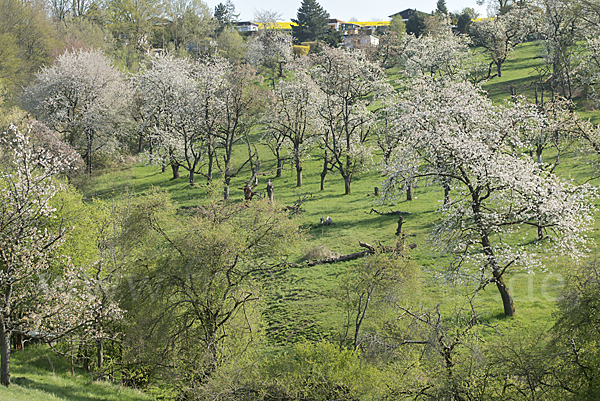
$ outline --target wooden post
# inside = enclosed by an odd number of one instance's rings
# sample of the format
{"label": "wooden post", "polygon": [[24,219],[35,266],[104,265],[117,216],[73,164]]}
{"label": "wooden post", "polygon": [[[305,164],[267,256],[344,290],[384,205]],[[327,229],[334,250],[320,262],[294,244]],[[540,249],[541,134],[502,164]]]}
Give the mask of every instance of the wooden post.
{"label": "wooden post", "polygon": [[270,178],[268,181],[268,182],[266,190],[267,190],[267,196],[270,202],[273,202],[273,197],[274,187]]}
{"label": "wooden post", "polygon": [[402,231],[403,217],[400,215],[399,214],[398,225],[395,235],[398,236],[400,235]]}

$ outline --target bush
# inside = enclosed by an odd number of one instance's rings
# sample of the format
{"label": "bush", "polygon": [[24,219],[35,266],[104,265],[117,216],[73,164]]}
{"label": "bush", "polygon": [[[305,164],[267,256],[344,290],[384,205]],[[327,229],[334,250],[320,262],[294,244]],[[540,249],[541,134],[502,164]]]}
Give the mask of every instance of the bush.
{"label": "bush", "polygon": [[239,361],[222,369],[212,377],[210,382],[203,386],[198,398],[207,399],[240,401],[245,400],[261,401],[274,400],[312,400],[316,401],[339,400],[359,400],[381,399],[383,390],[386,386],[382,385],[383,376],[374,366],[361,359],[358,352],[347,350],[341,350],[334,344],[325,341],[314,344],[308,343],[294,345],[291,351],[272,356],[262,355],[261,362],[257,363],[248,358],[243,368]]}

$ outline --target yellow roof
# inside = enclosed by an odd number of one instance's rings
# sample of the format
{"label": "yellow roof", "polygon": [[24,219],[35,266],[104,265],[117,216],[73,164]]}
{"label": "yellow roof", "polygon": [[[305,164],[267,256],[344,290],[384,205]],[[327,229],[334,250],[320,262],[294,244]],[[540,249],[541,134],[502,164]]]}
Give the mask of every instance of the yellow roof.
{"label": "yellow roof", "polygon": [[[343,22],[346,23],[350,23],[362,26],[386,26],[390,25],[391,21],[368,21],[364,22]],[[296,24],[292,22],[276,22],[274,28],[275,29],[287,30],[291,30]],[[265,23],[258,23],[259,29],[263,29]]]}
{"label": "yellow roof", "polygon": [[[292,29],[292,25],[296,25],[295,23],[289,22],[276,22],[274,28],[275,29],[290,30]],[[258,23],[259,27],[259,29],[264,29],[264,23]]]}
{"label": "yellow roof", "polygon": [[389,26],[391,23],[391,21],[368,21],[364,22],[347,22],[349,23],[356,24],[362,26]]}

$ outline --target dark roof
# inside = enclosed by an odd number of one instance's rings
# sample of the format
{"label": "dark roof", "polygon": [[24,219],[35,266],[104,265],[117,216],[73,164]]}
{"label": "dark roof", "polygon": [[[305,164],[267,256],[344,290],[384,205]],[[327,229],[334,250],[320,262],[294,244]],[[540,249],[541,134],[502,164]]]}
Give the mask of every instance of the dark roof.
{"label": "dark roof", "polygon": [[392,18],[398,15],[399,15],[404,19],[408,19],[413,13],[418,12],[420,12],[415,9],[406,9],[404,10],[399,12],[391,15],[388,17]]}

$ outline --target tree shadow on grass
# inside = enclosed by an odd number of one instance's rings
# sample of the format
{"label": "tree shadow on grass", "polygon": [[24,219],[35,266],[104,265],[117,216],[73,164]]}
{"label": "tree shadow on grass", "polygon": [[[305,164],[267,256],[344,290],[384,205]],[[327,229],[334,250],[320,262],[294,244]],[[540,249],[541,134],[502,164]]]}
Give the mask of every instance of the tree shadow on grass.
{"label": "tree shadow on grass", "polygon": [[480,324],[484,324],[492,326],[496,323],[497,323],[511,319],[511,317],[505,315],[504,312],[499,312],[495,313],[483,313],[482,315],[478,316],[478,321]]}
{"label": "tree shadow on grass", "polygon": [[[62,386],[58,384],[43,383],[24,377],[15,377],[11,381],[16,385],[30,389],[42,391],[46,393],[51,394],[59,398],[63,398],[68,400],[87,401],[93,401],[113,399],[121,398],[115,395],[117,390],[108,386],[104,386],[92,384],[80,384],[76,387],[72,387],[72,382],[69,381],[69,386]],[[130,394],[127,398],[130,400],[146,400],[147,398]],[[82,394],[82,392],[94,394],[91,396]]]}

